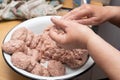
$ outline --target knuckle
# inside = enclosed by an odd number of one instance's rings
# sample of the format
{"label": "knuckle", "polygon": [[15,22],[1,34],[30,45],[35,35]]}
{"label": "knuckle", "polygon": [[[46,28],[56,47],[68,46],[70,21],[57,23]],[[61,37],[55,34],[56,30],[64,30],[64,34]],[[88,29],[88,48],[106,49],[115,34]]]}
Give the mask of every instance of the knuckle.
{"label": "knuckle", "polygon": [[91,12],[93,10],[91,5],[87,4],[85,4],[85,9]]}

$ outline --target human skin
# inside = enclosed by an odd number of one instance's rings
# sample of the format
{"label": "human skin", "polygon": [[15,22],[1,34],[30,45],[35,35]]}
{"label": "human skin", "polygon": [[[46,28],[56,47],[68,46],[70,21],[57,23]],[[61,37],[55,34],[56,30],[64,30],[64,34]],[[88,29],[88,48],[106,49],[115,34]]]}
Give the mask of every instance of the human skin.
{"label": "human skin", "polygon": [[119,16],[120,11],[120,7],[118,6],[101,6],[86,4],[83,5],[79,7],[74,9],[63,16],[62,18],[65,19],[76,20],[74,21],[78,22],[82,24],[89,25],[97,25],[107,21],[111,22],[111,23],[116,25],[119,26],[120,26],[120,21],[119,23],[120,19],[120,14]]}
{"label": "human skin", "polygon": [[55,32],[51,30],[49,34],[51,38],[61,45],[63,47],[68,49],[79,48],[84,48],[88,49],[89,53],[89,55],[93,58],[97,65],[98,64],[108,76],[111,80],[119,80],[120,78],[120,76],[117,74],[120,74],[120,52],[109,44],[96,34],[88,27],[84,25],[78,23],[74,21],[62,19],[52,18],[51,20],[53,23],[54,24],[53,27],[59,27],[63,29],[65,33],[66,34],[58,34]]}

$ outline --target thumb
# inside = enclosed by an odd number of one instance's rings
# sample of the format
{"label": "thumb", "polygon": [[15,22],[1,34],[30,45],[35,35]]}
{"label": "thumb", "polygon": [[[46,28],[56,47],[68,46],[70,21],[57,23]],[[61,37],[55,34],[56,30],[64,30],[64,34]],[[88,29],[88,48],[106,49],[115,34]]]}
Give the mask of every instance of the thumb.
{"label": "thumb", "polygon": [[59,27],[63,29],[64,30],[67,26],[66,22],[67,23],[68,22],[62,19],[60,19],[53,17],[52,16],[51,20],[56,27]]}

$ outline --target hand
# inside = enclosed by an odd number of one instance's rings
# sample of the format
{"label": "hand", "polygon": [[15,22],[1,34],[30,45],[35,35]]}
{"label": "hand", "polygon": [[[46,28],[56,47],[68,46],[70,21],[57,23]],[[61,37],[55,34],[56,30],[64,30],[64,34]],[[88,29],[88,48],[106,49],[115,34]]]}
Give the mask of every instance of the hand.
{"label": "hand", "polygon": [[109,19],[111,18],[111,10],[112,12],[111,8],[107,7],[109,6],[105,7],[101,6],[92,5],[84,4],[86,5],[82,5],[82,6],[75,9],[71,11],[65,15],[64,14],[63,19],[67,19],[74,20],[82,24],[89,25],[97,25],[104,22]]}
{"label": "hand", "polygon": [[68,49],[81,48],[85,48],[87,47],[87,43],[89,39],[89,37],[90,39],[92,35],[95,34],[88,26],[76,23],[76,22],[69,20],[59,19],[55,18],[51,18],[51,20],[54,24],[54,27],[62,28],[63,32],[64,30],[64,35],[63,33],[61,34],[57,33],[56,30],[52,29],[51,29],[49,34],[51,38],[61,45],[63,47]]}

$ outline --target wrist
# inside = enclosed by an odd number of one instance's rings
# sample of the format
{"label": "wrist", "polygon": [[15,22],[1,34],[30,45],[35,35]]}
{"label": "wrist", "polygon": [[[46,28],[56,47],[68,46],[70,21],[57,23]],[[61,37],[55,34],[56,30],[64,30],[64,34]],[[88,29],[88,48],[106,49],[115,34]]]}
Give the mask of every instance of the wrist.
{"label": "wrist", "polygon": [[107,20],[110,21],[115,19],[116,17],[117,19],[117,14],[118,16],[120,12],[120,8],[118,7],[113,6],[115,7],[112,6],[105,6],[105,7],[107,11],[106,12]]}
{"label": "wrist", "polygon": [[93,34],[89,36],[88,41],[87,39],[86,49],[89,49],[89,47],[93,42],[97,41],[98,35],[95,33],[93,33]]}
{"label": "wrist", "polygon": [[97,35],[93,30],[89,29],[90,30],[86,30],[85,34],[86,33],[83,37],[82,35],[82,42],[81,40],[81,36],[79,40],[80,42],[79,41],[80,45],[79,43],[80,47],[82,44],[82,48],[83,48],[87,49],[87,45],[88,45],[90,40],[94,38],[92,37],[95,37]]}

